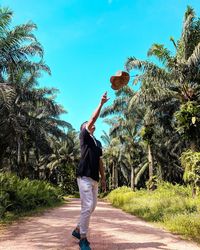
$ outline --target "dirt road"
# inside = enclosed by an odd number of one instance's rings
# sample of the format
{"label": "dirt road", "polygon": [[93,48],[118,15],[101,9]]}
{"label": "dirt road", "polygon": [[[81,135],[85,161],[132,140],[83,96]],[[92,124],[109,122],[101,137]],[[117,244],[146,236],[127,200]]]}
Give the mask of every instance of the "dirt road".
{"label": "dirt road", "polygon": [[[91,243],[92,250],[155,250],[159,249],[168,250],[200,250],[200,248],[194,243],[181,240],[178,236],[173,235],[163,230],[156,228],[149,224],[137,218],[112,207],[105,202],[99,201],[96,209],[91,220],[91,228],[88,238]],[[50,210],[41,215],[27,218],[13,224],[2,231],[0,231],[0,250],[41,250],[45,249],[58,250],[79,250],[78,241],[71,236],[71,232],[76,224],[79,215],[80,207],[80,203],[79,199],[71,199],[69,203],[61,207]]]}

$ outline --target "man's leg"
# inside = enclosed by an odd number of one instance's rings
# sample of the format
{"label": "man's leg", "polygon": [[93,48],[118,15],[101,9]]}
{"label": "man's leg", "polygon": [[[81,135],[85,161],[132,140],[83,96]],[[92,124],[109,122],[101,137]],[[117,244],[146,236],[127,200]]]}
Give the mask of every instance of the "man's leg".
{"label": "man's leg", "polygon": [[[76,237],[74,238],[80,239],[80,217],[76,227],[72,232],[72,236]],[[79,188],[79,186],[79,179],[81,178],[77,178],[77,183]],[[79,189],[79,193],[80,193],[80,189]]]}
{"label": "man's leg", "polygon": [[95,209],[97,204],[98,190],[98,182],[93,180],[92,190],[93,196],[93,202],[92,213]]}
{"label": "man's leg", "polygon": [[93,207],[93,186],[92,179],[88,177],[81,177],[83,178],[78,178],[78,183],[81,201],[81,205],[80,224],[80,232],[81,238],[86,238],[86,236],[88,232],[90,218]]}
{"label": "man's leg", "polygon": [[[92,186],[93,200],[93,204],[91,213],[93,213],[93,212],[95,209],[97,203],[98,191],[98,182],[97,182],[93,180],[92,182]],[[74,231],[72,235],[79,239],[80,237],[80,217],[78,222],[77,225],[77,226]]]}

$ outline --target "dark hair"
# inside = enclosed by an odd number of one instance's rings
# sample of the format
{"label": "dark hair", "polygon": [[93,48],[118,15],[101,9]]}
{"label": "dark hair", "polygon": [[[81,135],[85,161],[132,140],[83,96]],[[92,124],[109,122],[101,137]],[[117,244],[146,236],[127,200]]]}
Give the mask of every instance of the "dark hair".
{"label": "dark hair", "polygon": [[85,121],[85,122],[81,124],[80,129],[81,132],[84,126],[88,121]]}

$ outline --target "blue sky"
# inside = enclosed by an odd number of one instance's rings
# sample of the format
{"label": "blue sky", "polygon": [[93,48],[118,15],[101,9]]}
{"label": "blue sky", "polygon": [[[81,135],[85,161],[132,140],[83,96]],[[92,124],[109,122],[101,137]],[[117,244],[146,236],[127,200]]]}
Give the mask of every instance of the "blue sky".
{"label": "blue sky", "polygon": [[[14,12],[13,25],[24,23],[30,20],[37,24],[38,29],[35,33],[45,50],[45,61],[50,67],[52,72],[52,76],[44,75],[39,81],[42,86],[55,87],[59,89],[57,100],[69,112],[63,118],[72,124],[75,129],[78,130],[82,122],[89,119],[92,113],[98,104],[102,95],[106,90],[111,98],[108,104],[111,104],[114,98],[114,92],[110,87],[109,77],[117,71],[124,68],[124,64],[128,56],[134,56],[141,59],[146,59],[146,52],[153,43],[164,43],[169,49],[173,48],[169,41],[170,36],[174,36],[175,40],[179,38],[182,26],[183,15],[187,5],[191,5],[195,9],[197,16],[200,16],[200,4],[199,0],[128,0],[42,0],[38,1],[34,0],[1,0],[0,3],[2,7],[9,6]],[[103,119],[99,119],[97,123],[96,135],[99,139],[103,129],[108,131],[108,126],[103,124]]]}

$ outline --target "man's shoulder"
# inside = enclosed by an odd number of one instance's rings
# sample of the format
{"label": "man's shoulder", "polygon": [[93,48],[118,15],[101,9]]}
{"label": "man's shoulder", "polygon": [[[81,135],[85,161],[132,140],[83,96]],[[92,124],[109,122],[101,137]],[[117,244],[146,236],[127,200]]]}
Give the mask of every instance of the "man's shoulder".
{"label": "man's shoulder", "polygon": [[90,135],[89,134],[89,132],[87,128],[83,128],[80,133],[80,138],[86,136]]}

